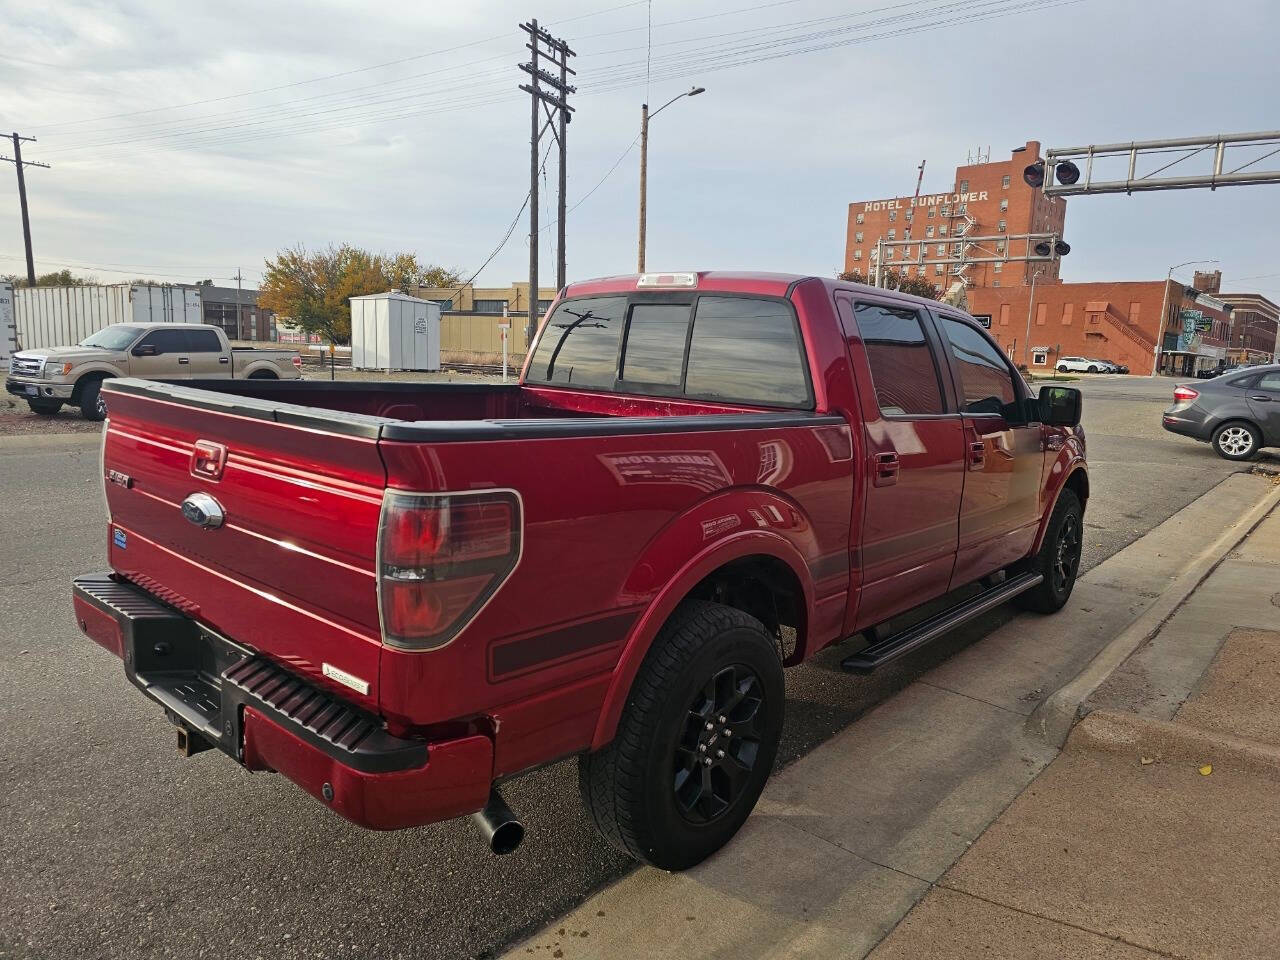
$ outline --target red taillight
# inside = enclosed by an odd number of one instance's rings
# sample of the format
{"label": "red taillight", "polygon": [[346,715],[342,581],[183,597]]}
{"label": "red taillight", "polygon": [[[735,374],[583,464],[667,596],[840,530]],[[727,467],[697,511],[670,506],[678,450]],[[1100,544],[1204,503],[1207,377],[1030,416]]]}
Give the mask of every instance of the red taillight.
{"label": "red taillight", "polygon": [[293,365],[300,370],[302,367],[302,359],[300,355],[295,354],[291,359]]}
{"label": "red taillight", "polygon": [[1175,402],[1189,402],[1195,400],[1199,395],[1198,391],[1186,386],[1180,386],[1175,388],[1174,393]]}
{"label": "red taillight", "polygon": [[513,491],[484,491],[475,493],[415,494],[386,491],[379,534],[379,587],[383,640],[389,645],[411,649],[431,649],[449,643],[488,601],[515,568],[521,552],[521,506]]}

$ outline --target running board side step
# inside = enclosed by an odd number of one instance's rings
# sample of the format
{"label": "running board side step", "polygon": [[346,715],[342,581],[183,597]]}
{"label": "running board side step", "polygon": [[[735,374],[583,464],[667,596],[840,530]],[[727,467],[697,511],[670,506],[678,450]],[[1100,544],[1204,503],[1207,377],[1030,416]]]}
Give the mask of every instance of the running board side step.
{"label": "running board side step", "polygon": [[867,674],[884,665],[918,649],[964,623],[1039,585],[1044,579],[1041,573],[1026,573],[1011,578],[898,634],[877,641],[842,661],[842,668],[850,673]]}

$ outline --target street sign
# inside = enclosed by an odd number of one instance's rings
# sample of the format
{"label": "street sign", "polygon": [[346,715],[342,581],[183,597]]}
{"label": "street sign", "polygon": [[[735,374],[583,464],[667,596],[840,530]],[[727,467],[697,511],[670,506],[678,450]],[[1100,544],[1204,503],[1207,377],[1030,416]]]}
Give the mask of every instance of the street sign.
{"label": "street sign", "polygon": [[991,325],[992,317],[991,315],[986,315],[974,314],[974,319],[978,321],[981,326],[986,329],[990,329]]}

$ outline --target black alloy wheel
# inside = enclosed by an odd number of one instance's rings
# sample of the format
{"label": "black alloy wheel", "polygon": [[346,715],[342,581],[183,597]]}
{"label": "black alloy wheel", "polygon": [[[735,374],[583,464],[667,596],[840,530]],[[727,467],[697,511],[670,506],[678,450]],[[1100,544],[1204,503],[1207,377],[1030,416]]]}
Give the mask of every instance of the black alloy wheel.
{"label": "black alloy wheel", "polygon": [[723,668],[708,680],[690,705],[683,733],[676,747],[674,759],[674,791],[679,812],[692,823],[708,823],[727,813],[741,797],[759,758],[767,708],[761,680],[751,668],[740,663]]}

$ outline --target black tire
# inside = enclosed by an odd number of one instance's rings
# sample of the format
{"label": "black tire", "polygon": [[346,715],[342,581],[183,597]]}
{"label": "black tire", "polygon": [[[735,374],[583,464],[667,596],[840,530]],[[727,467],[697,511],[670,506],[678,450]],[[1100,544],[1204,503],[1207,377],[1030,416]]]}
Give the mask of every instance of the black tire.
{"label": "black tire", "polygon": [[54,400],[36,399],[27,401],[29,407],[32,413],[42,416],[56,416],[61,410],[64,402],[60,400]]}
{"label": "black tire", "polygon": [[84,384],[81,391],[79,406],[84,419],[91,421],[103,421],[106,416],[106,408],[100,394],[101,380],[94,380]]}
{"label": "black tire", "polygon": [[1095,374],[1099,372],[1099,368],[1095,365],[1090,365],[1087,369],[1087,373]]}
{"label": "black tire", "polygon": [[584,804],[598,830],[619,849],[638,860],[665,870],[683,870],[700,862],[727,843],[747,819],[767,781],[776,756],[783,721],[784,685],[777,641],[759,621],[734,608],[703,601],[686,601],[675,611],[654,642],[635,679],[612,743],[579,759],[579,784]]}
{"label": "black tire", "polygon": [[1060,493],[1040,550],[1027,566],[1025,570],[1041,573],[1045,578],[1039,585],[1015,598],[1015,603],[1024,609],[1042,613],[1052,613],[1061,609],[1070,597],[1078,573],[1083,540],[1083,511],[1079,499],[1071,489],[1064,489]]}
{"label": "black tire", "polygon": [[276,373],[265,370],[259,370],[251,374],[247,379],[272,380],[279,379]]}
{"label": "black tire", "polygon": [[1068,368],[1066,364],[1060,364],[1056,368],[1058,372],[1063,373],[1068,372]]}
{"label": "black tire", "polygon": [[1252,424],[1245,421],[1230,421],[1219,426],[1212,435],[1211,443],[1215,451],[1219,456],[1232,461],[1243,461],[1251,459],[1256,455],[1262,444],[1262,437],[1258,429]]}

